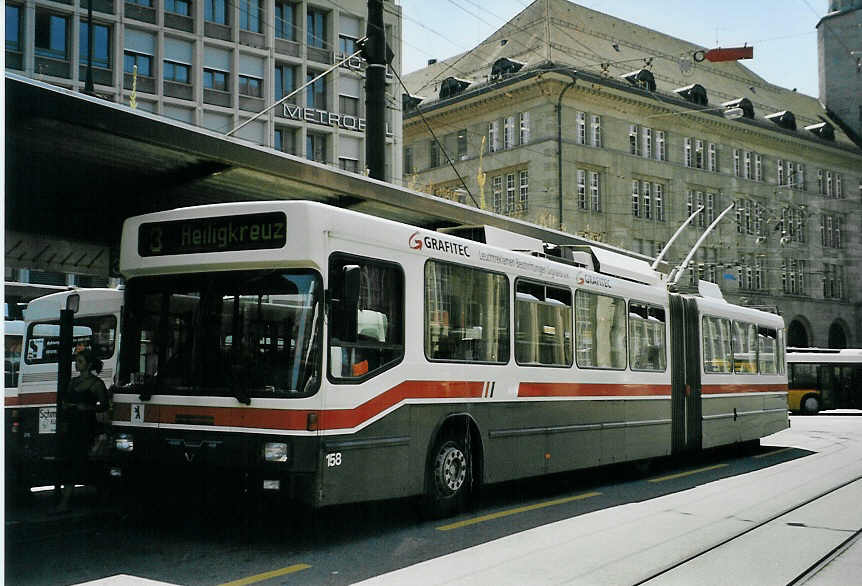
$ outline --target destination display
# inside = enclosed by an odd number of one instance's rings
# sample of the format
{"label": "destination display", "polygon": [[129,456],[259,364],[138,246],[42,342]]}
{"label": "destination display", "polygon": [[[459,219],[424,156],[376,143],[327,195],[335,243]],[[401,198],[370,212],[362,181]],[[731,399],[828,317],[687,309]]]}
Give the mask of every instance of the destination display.
{"label": "destination display", "polygon": [[140,225],[138,237],[138,252],[141,257],[201,253],[238,251],[281,248],[286,244],[287,220],[284,212],[269,212],[263,213],[145,223]]}

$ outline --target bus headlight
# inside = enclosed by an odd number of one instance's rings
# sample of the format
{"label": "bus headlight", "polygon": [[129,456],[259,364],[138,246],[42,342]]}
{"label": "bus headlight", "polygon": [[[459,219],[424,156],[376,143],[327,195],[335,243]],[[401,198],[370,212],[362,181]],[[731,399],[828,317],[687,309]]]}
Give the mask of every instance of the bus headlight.
{"label": "bus headlight", "polygon": [[115,439],[115,450],[122,452],[132,452],[134,449],[134,442],[133,437],[129,434],[122,433],[118,435]]}
{"label": "bus headlight", "polygon": [[268,442],[264,444],[264,460],[268,462],[287,462],[287,444],[283,442]]}

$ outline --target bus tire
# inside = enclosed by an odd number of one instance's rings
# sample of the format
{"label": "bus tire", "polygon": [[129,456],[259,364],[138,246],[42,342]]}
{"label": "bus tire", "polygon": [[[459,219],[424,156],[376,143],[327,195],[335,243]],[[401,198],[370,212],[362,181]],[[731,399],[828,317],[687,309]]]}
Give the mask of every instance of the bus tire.
{"label": "bus tire", "polygon": [[430,454],[427,478],[426,511],[431,518],[440,518],[450,516],[464,509],[469,499],[473,477],[471,456],[465,437],[469,432],[464,426],[450,426],[441,432]]}
{"label": "bus tire", "polygon": [[814,395],[808,395],[801,401],[802,412],[809,415],[813,415],[818,413],[820,408],[818,396]]}

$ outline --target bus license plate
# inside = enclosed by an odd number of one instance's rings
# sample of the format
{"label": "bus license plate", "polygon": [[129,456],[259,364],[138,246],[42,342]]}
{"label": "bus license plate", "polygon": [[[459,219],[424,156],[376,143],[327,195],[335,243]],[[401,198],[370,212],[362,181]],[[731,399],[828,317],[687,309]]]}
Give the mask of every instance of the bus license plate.
{"label": "bus license plate", "polygon": [[39,408],[38,427],[38,434],[54,434],[56,431],[56,407],[44,407]]}

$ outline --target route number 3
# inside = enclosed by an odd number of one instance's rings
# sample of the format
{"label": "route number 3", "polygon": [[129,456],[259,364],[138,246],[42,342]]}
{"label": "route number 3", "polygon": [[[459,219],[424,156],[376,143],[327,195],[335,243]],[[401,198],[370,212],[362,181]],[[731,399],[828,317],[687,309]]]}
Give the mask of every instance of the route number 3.
{"label": "route number 3", "polygon": [[338,453],[332,453],[326,454],[326,459],[327,467],[333,467],[340,466],[342,462],[342,454],[337,452]]}

